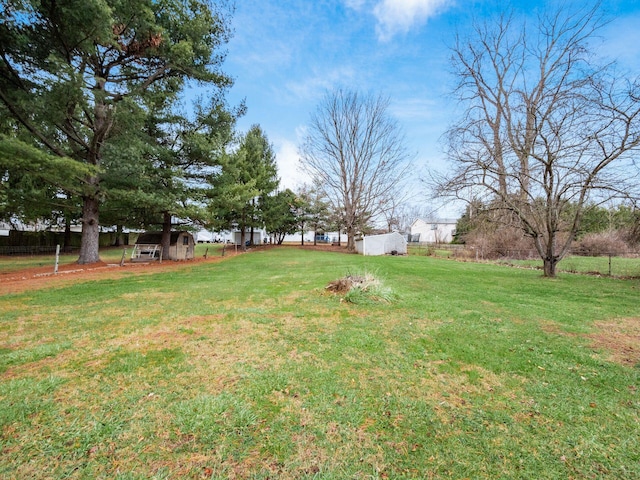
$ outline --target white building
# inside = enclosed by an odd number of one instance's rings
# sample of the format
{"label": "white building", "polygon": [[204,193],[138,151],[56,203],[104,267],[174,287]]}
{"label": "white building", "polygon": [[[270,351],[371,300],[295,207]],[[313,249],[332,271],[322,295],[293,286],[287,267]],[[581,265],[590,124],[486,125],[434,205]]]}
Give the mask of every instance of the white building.
{"label": "white building", "polygon": [[411,226],[411,237],[410,241],[413,242],[438,244],[441,243],[448,243],[452,242],[456,229],[457,220],[453,219],[433,220],[416,219]]}
{"label": "white building", "polygon": [[[245,231],[244,237],[245,241],[245,245],[251,244],[256,245],[260,245],[264,243],[268,238],[264,230],[260,229],[254,229],[253,234],[253,240],[252,238],[250,230]],[[241,246],[242,232],[237,230],[232,232],[231,243]]]}
{"label": "white building", "polygon": [[356,250],[359,254],[372,256],[379,255],[407,255],[407,243],[404,236],[397,232],[378,235],[365,236],[355,240],[355,246]]}
{"label": "white building", "polygon": [[[339,232],[335,232],[317,233],[316,244],[324,244],[337,243],[339,240],[346,245],[347,236],[343,233],[339,236]],[[285,236],[283,243],[288,244],[302,244],[302,234],[298,232],[296,233]],[[304,231],[304,241],[305,245],[314,245],[314,231]]]}

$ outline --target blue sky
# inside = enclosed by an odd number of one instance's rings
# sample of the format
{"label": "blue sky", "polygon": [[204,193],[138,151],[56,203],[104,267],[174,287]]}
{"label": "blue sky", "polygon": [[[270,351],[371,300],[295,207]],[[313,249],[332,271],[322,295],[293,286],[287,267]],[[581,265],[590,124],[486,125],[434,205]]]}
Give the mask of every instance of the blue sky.
{"label": "blue sky", "polygon": [[[229,44],[224,70],[236,80],[228,98],[232,105],[245,98],[248,112],[238,123],[239,131],[247,131],[252,124],[260,124],[276,150],[282,186],[295,189],[305,179],[299,171],[297,150],[310,117],[326,91],[338,87],[351,88],[376,94],[381,93],[390,97],[390,112],[398,121],[406,136],[408,149],[415,154],[415,177],[428,168],[441,170],[447,168],[440,137],[459,112],[450,96],[453,80],[448,67],[449,48],[457,31],[464,33],[474,18],[488,17],[510,5],[518,12],[530,14],[545,7],[545,2],[536,0],[508,2],[492,0],[236,0],[236,12],[232,21],[235,34]],[[640,75],[640,0],[603,0],[602,7],[611,22],[603,31],[599,50],[602,55],[615,59],[635,75]],[[435,205],[434,217],[458,216],[459,210]],[[418,193],[414,199],[427,201]]]}

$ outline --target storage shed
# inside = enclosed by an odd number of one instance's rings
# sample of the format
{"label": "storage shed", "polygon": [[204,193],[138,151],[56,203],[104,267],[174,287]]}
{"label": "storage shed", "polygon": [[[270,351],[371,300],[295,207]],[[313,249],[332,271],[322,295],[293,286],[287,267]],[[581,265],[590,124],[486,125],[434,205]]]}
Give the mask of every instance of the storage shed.
{"label": "storage shed", "polygon": [[[131,258],[132,261],[143,261],[160,260],[162,257],[162,248],[161,244],[162,236],[162,232],[146,232],[138,236]],[[167,257],[171,260],[185,260],[194,258],[195,250],[195,241],[193,235],[186,231],[171,232],[169,251]]]}
{"label": "storage shed", "polygon": [[363,255],[383,255],[387,254],[394,255],[403,255],[407,254],[407,243],[404,236],[397,232],[394,232],[386,234],[367,236],[355,240],[356,251]]}

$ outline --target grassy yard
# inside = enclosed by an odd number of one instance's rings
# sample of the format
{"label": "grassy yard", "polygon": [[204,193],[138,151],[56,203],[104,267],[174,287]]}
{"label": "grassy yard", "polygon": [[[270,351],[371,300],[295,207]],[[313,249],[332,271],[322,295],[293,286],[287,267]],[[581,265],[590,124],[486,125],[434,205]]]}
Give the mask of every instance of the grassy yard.
{"label": "grassy yard", "polygon": [[[557,267],[559,272],[574,273],[609,275],[617,277],[640,277],[640,258],[635,257],[614,256],[610,257],[605,255],[596,257],[578,256],[569,256],[560,261]],[[409,244],[408,249],[409,255],[415,255],[430,256],[438,258],[456,258],[456,249],[462,247],[457,245],[447,246],[435,246],[420,244]],[[542,269],[544,264],[540,258],[525,260],[506,259],[497,261],[487,260],[487,262],[493,262],[504,265],[521,266],[519,267]],[[466,257],[472,262],[472,258]]]}
{"label": "grassy yard", "polygon": [[[539,271],[451,261],[422,256],[370,257],[285,248],[264,249],[216,263],[188,264],[162,273],[79,283],[69,286],[0,296],[0,478],[162,479],[167,478],[337,479],[458,478],[640,478],[639,422],[640,418],[639,367],[640,281],[561,274],[557,280],[542,279]],[[354,304],[324,290],[328,283],[345,275],[373,273],[394,293],[390,302],[372,300]]]}
{"label": "grassy yard", "polygon": [[[609,275],[620,277],[640,277],[640,258],[620,257],[613,256],[610,258],[607,256],[591,257],[579,256],[569,256],[561,260],[558,266],[558,271],[564,272]],[[509,260],[507,263],[514,265],[536,268],[542,268],[542,260]]]}
{"label": "grassy yard", "polygon": [[453,248],[449,247],[446,245],[440,246],[436,246],[420,244],[408,244],[408,255],[416,255],[429,256],[443,258],[449,258],[453,257],[455,253]]}

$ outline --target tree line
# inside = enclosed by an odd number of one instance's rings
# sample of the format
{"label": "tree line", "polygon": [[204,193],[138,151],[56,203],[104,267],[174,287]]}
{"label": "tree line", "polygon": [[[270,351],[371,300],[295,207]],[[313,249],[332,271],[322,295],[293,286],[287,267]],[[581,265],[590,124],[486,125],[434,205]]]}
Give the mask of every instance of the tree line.
{"label": "tree line", "polygon": [[[217,229],[265,227],[281,239],[290,231],[326,228],[347,232],[347,248],[354,249],[356,235],[369,231],[373,223],[382,222],[392,229],[401,217],[404,182],[416,172],[400,126],[389,114],[390,98],[341,88],[326,93],[312,116],[298,153],[314,187],[302,192],[280,191],[274,152],[265,133],[257,124],[244,134],[236,132],[236,121],[245,111],[244,104],[229,106],[225,96],[233,81],[222,69],[234,6],[223,0],[129,0],[6,0],[1,6],[0,41],[0,217],[45,218],[67,225],[77,221],[83,225],[79,263],[97,262],[99,225],[162,228],[166,242],[175,217]],[[522,18],[507,12],[456,36],[450,50],[455,84],[454,93],[462,112],[444,134],[449,171],[432,177],[430,185],[440,199],[451,197],[495,213],[484,215],[495,224],[506,224],[530,240],[544,264],[544,275],[554,277],[557,263],[565,256],[587,222],[591,206],[622,202],[634,209],[640,194],[640,78],[597,56],[593,45],[606,22],[598,5],[550,9]],[[194,84],[201,86],[202,96],[187,107],[187,93]]]}
{"label": "tree line", "polygon": [[[52,217],[66,224],[79,220],[83,227],[79,264],[99,262],[98,246],[100,224],[132,226],[159,224],[167,231],[171,216],[187,218],[198,215],[197,199],[202,193],[199,180],[217,166],[226,146],[233,140],[233,125],[244,106],[229,108],[224,96],[233,81],[220,70],[224,57],[223,47],[231,33],[229,25],[230,7],[224,3],[134,0],[129,2],[72,0],[4,1],[0,29],[0,161],[3,167],[2,190],[2,216],[17,215],[27,220]],[[191,81],[206,87],[207,94],[190,116],[180,110],[185,91]]]}
{"label": "tree line", "polygon": [[[355,234],[365,230],[370,220],[384,210],[382,204],[393,198],[394,168],[405,157],[395,127],[386,113],[388,99],[341,91],[326,100],[314,119],[312,132],[303,150],[315,185],[298,192],[280,191],[275,155],[265,132],[257,124],[243,135],[235,131],[236,120],[245,112],[244,104],[229,106],[225,97],[233,80],[223,72],[224,48],[231,35],[232,5],[223,0],[166,1],[134,0],[127,2],[88,0],[8,0],[1,5],[0,38],[0,218],[64,225],[68,233],[72,224],[82,224],[82,236],[78,264],[98,262],[100,225],[163,230],[163,243],[167,248],[174,219],[218,230],[237,228],[244,234],[264,226],[279,242],[289,233],[309,228],[347,230],[349,247],[353,248]],[[313,135],[340,135],[351,127],[351,135],[340,148],[344,156],[318,156]],[[320,173],[333,170],[333,162],[348,170],[347,177],[336,180]],[[187,106],[187,93],[194,84],[200,85],[201,96]],[[340,120],[342,131],[329,131],[323,121]],[[329,186],[348,189],[348,193],[337,195]]]}

